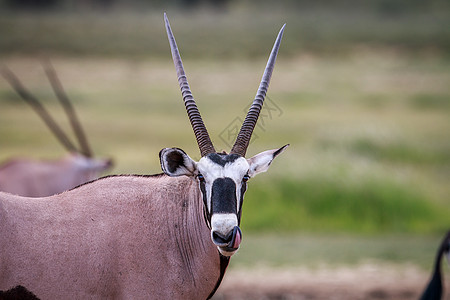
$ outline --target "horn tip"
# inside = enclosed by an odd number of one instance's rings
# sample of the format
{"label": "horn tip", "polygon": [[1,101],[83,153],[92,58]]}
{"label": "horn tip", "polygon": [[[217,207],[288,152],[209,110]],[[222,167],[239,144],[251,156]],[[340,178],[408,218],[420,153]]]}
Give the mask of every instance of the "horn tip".
{"label": "horn tip", "polygon": [[285,26],[286,28],[286,23],[284,23],[284,24],[280,30],[279,35],[282,35],[284,32]]}
{"label": "horn tip", "polygon": [[170,27],[169,22],[166,12],[164,12],[164,20],[167,27],[169,25]]}
{"label": "horn tip", "polygon": [[166,12],[164,12],[164,19],[166,30],[168,35],[171,36],[172,34],[172,32],[169,20],[168,19]]}

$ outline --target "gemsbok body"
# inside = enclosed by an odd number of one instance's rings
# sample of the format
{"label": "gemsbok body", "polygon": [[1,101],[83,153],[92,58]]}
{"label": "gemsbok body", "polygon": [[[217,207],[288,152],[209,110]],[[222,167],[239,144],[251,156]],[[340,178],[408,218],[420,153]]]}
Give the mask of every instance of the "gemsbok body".
{"label": "gemsbok body", "polygon": [[269,150],[247,159],[245,154],[268,88],[283,32],[284,26],[279,33],[271,53],[255,99],[229,154],[216,152],[190,90],[178,50],[167,17],[164,16],[169,41],[185,106],[202,156],[199,161],[194,161],[183,150],[176,148],[163,148],[159,154],[163,174],[153,175],[125,175],[105,177],[60,194],[44,198],[33,199],[0,193],[0,290],[7,290],[19,285],[24,287],[41,299],[208,299],[214,294],[223,277],[231,256],[239,249],[242,238],[240,227],[243,202],[248,180],[259,173],[267,171],[273,159],[285,150],[287,145],[275,150]]}
{"label": "gemsbok body", "polygon": [[74,110],[52,66],[48,62],[45,67],[46,74],[58,99],[61,103],[69,119],[78,141],[80,149],[75,146],[42,105],[37,98],[27,91],[20,81],[10,70],[5,67],[1,70],[4,77],[11,85],[19,95],[23,99],[34,109],[65,148],[68,150],[69,154],[59,160],[36,160],[24,158],[16,158],[10,159],[0,165],[0,191],[28,197],[41,197],[50,196],[70,189],[84,183],[98,178],[101,173],[109,169],[112,165],[112,160],[95,158],[92,153],[83,130]]}

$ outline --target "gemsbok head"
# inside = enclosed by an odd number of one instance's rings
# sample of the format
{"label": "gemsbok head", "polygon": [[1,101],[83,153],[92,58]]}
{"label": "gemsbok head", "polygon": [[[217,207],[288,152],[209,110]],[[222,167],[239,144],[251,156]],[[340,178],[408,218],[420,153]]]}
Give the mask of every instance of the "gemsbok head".
{"label": "gemsbok head", "polygon": [[75,146],[37,98],[28,91],[13,72],[6,67],[0,68],[3,76],[22,99],[31,106],[70,154],[60,160],[36,160],[20,158],[13,158],[0,165],[0,190],[18,195],[32,197],[40,197],[53,195],[75,187],[88,181],[98,178],[101,173],[112,167],[112,159],[102,159],[94,157],[82,127],[71,103],[68,98],[54,69],[50,62],[46,61],[45,66],[45,72],[58,99],[62,105],[77,139],[79,144],[79,149]]}
{"label": "gemsbok head", "polygon": [[258,92],[233,146],[229,154],[216,152],[201,118],[189,87],[175,41],[167,17],[164,16],[167,31],[183,99],[200,149],[201,157],[197,163],[179,148],[166,148],[160,151],[160,161],[164,174],[107,176],[54,196],[33,199],[0,192],[0,290],[9,290],[20,286],[42,299],[210,299],[221,283],[231,257],[239,248],[242,238],[240,223],[243,199],[250,178],[268,169],[273,159],[285,150],[287,146],[263,152],[251,158],[245,158],[247,148],[265,97],[284,29],[279,33],[269,58]]}
{"label": "gemsbok head", "polygon": [[241,218],[244,195],[247,188],[247,181],[259,173],[267,171],[273,159],[285,150],[288,145],[272,150],[268,150],[248,159],[245,156],[250,140],[266,95],[284,30],[284,25],[278,35],[272,50],[255,98],[250,108],[230,153],[219,153],[215,150],[191,92],[176,43],[167,17],[165,14],[165,23],[180,88],[189,119],[196,137],[202,158],[197,162],[190,158],[183,150],[176,148],[166,148],[160,151],[160,158],[162,170],[169,176],[188,176],[197,179],[204,203],[204,215],[208,225],[211,229],[211,236],[212,240],[223,256],[232,256],[239,247],[243,235],[239,227]]}

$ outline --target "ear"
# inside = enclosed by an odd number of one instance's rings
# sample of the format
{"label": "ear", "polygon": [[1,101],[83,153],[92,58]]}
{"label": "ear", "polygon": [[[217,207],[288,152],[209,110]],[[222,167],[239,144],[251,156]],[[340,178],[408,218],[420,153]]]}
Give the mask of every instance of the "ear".
{"label": "ear", "polygon": [[289,145],[290,144],[288,144],[278,149],[275,149],[262,152],[256,155],[251,158],[247,159],[248,162],[250,167],[249,170],[249,176],[252,177],[260,173],[265,172],[267,171],[274,158],[283,152]]}
{"label": "ear", "polygon": [[184,175],[189,176],[195,176],[197,172],[197,163],[190,158],[184,151],[178,148],[165,148],[160,151],[159,155],[162,171],[169,176],[180,176]]}

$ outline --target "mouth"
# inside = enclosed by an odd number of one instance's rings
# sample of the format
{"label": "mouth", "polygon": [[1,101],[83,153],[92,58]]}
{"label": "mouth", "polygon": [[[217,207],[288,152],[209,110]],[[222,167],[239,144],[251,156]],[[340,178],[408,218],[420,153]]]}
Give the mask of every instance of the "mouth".
{"label": "mouth", "polygon": [[232,256],[239,248],[239,246],[242,240],[242,233],[239,227],[235,226],[232,231],[231,231],[225,236],[217,232],[213,231],[212,234],[212,238],[213,242],[218,248],[220,253],[225,256]]}

